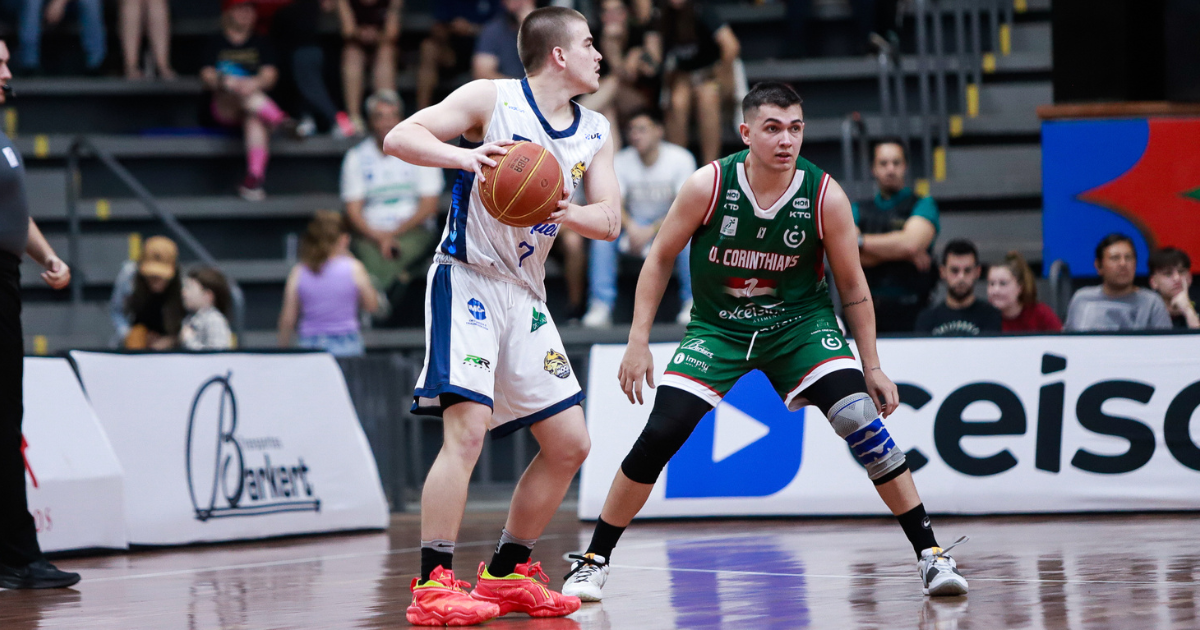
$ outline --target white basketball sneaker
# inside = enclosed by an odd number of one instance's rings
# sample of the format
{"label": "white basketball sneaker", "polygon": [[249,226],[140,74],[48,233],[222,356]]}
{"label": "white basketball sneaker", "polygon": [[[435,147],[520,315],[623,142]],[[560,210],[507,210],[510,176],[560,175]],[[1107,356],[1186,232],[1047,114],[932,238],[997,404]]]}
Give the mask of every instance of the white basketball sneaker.
{"label": "white basketball sneaker", "polygon": [[571,569],[564,578],[565,582],[561,592],[565,595],[573,595],[586,602],[597,602],[602,600],[602,589],[607,580],[610,570],[609,564],[604,556],[590,553],[581,555],[577,554],[569,554],[568,559],[574,560]]}
{"label": "white basketball sneaker", "polygon": [[968,594],[968,584],[966,580],[957,569],[955,560],[947,554],[952,548],[967,541],[967,537],[963,536],[946,548],[935,547],[923,550],[918,564],[918,568],[923,586],[923,594],[930,596],[954,596]]}

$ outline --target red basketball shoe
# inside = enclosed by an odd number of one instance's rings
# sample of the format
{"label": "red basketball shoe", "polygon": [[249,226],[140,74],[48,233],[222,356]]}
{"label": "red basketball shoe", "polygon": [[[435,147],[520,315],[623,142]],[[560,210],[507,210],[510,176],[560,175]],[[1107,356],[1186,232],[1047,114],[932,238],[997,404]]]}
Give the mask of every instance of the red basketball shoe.
{"label": "red basketball shoe", "polygon": [[498,604],[501,616],[511,612],[522,612],[534,617],[559,617],[571,614],[580,608],[581,602],[578,597],[565,595],[550,590],[543,585],[550,581],[538,562],[518,564],[513,573],[502,577],[496,577],[489,574],[484,563],[480,564],[476,588],[471,593],[471,597],[483,601]]}
{"label": "red basketball shoe", "polygon": [[425,626],[465,626],[483,623],[500,615],[500,608],[495,604],[472,598],[464,589],[471,587],[468,582],[455,579],[453,572],[439,566],[432,571],[429,581],[419,585],[420,578],[414,578],[410,587],[413,595],[412,604],[407,608],[406,617],[410,624]]}

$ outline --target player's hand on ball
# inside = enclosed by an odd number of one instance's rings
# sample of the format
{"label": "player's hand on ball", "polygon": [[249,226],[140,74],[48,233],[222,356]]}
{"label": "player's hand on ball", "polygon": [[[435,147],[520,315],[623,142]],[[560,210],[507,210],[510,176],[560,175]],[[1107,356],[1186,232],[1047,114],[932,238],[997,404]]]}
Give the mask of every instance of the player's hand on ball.
{"label": "player's hand on ball", "polygon": [[513,140],[501,140],[494,142],[488,143],[467,151],[459,168],[468,171],[474,171],[477,177],[481,183],[487,181],[481,170],[484,165],[494,168],[498,163],[489,156],[494,155],[503,155],[507,153],[506,146],[514,144]]}
{"label": "player's hand on ball", "polygon": [[643,404],[642,383],[644,378],[649,387],[654,388],[653,375],[654,371],[652,355],[647,344],[631,344],[627,346],[618,374],[618,377],[622,388],[631,403]]}
{"label": "player's hand on ball", "polygon": [[899,403],[898,388],[879,367],[864,369],[864,374],[868,391],[883,417],[887,417],[898,408]]}
{"label": "player's hand on ball", "polygon": [[53,289],[61,289],[65,287],[69,284],[71,275],[70,270],[66,263],[55,256],[51,256],[46,259],[44,265],[46,270],[40,275],[44,282]]}
{"label": "player's hand on ball", "polygon": [[564,186],[561,198],[557,205],[557,209],[547,217],[544,223],[555,224],[561,224],[566,218],[569,206],[569,200],[570,194]]}

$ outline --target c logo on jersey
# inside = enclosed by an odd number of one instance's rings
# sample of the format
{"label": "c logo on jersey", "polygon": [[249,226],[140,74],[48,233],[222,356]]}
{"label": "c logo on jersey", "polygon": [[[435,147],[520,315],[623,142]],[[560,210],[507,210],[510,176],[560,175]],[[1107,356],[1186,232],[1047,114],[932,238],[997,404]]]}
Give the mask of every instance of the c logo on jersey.
{"label": "c logo on jersey", "polygon": [[783,239],[786,245],[791,248],[797,248],[803,243],[806,237],[806,232],[802,230],[798,232],[791,230],[786,230]]}
{"label": "c logo on jersey", "polygon": [[554,350],[549,350],[544,360],[544,370],[558,378],[565,379],[570,376],[571,370],[566,357],[562,354]]}
{"label": "c logo on jersey", "polygon": [[793,207],[802,210],[810,208],[810,200],[806,198],[798,198],[793,201]]}
{"label": "c logo on jersey", "polygon": [[573,186],[578,186],[586,170],[585,162],[579,161],[571,170]]}
{"label": "c logo on jersey", "polygon": [[830,335],[822,339],[821,343],[823,347],[831,351],[839,349],[843,346],[843,342],[839,339],[831,335]]}

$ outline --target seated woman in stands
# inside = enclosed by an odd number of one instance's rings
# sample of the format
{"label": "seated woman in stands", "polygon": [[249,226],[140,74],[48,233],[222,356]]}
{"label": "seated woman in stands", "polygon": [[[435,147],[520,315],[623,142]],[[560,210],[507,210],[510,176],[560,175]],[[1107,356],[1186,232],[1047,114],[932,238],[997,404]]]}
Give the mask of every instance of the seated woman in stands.
{"label": "seated woman in stands", "polygon": [[132,350],[169,350],[177,347],[184,314],[180,276],[178,266],[178,249],[173,240],[163,236],[155,236],[145,240],[139,260],[124,265],[115,282],[110,303],[110,315],[117,333],[114,345]]}
{"label": "seated woman in stands", "polygon": [[308,227],[301,240],[300,254],[301,262],[292,269],[286,282],[284,300],[279,320],[279,345],[284,348],[291,347],[293,333],[299,331],[298,345],[303,348],[326,350],[336,356],[361,356],[365,351],[360,329],[359,311],[373,312],[379,307],[378,297],[363,264],[349,254],[350,234],[344,215],[331,211],[319,211]]}
{"label": "seated woman in stands", "polygon": [[690,122],[694,111],[700,144],[699,163],[704,164],[720,158],[722,107],[735,91],[734,66],[740,52],[740,44],[731,27],[718,19],[710,8],[703,9],[693,0],[661,0],[658,19],[645,39],[645,48],[652,58],[662,61],[664,87],[667,91],[666,140],[687,148]]}
{"label": "seated woman in stands", "polygon": [[207,89],[212,92],[211,113],[214,121],[225,127],[243,129],[246,149],[247,173],[238,191],[245,200],[258,201],[265,199],[264,182],[269,155],[269,133],[284,125],[294,128],[294,123],[266,93],[275,85],[278,75],[272,50],[266,40],[255,34],[256,15],[253,0],[222,0],[221,33],[215,35],[206,51],[200,76]]}
{"label": "seated woman in stands", "polygon": [[1002,331],[1006,333],[1023,332],[1061,332],[1063,327],[1060,319],[1047,305],[1038,301],[1035,279],[1032,271],[1022,256],[1016,250],[1007,254],[1003,263],[992,266],[988,271],[987,282],[988,302],[1002,313]]}

